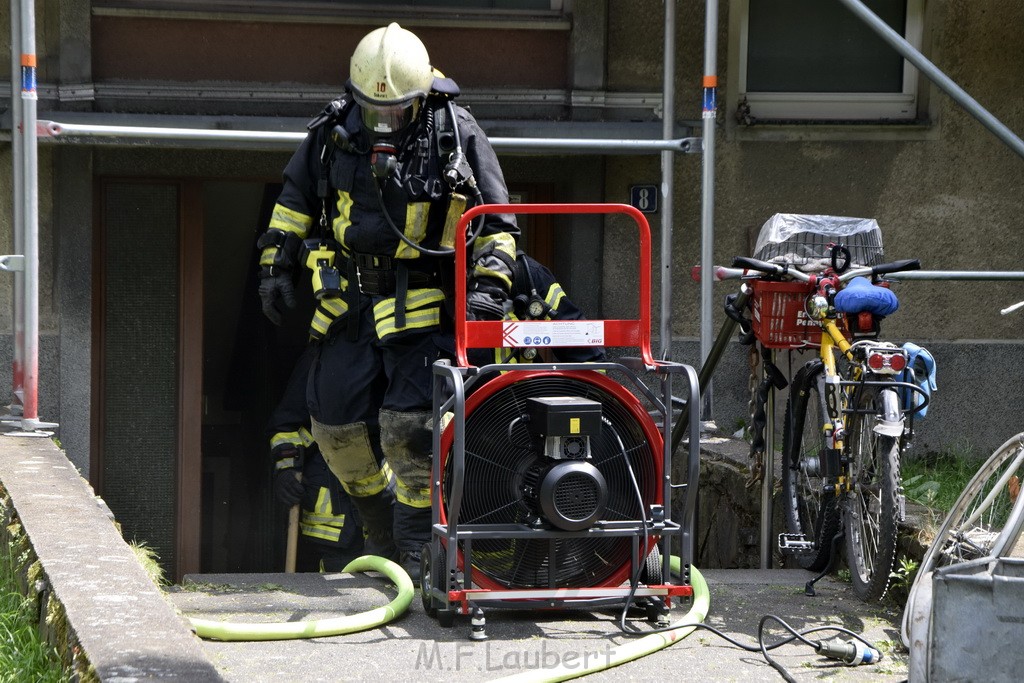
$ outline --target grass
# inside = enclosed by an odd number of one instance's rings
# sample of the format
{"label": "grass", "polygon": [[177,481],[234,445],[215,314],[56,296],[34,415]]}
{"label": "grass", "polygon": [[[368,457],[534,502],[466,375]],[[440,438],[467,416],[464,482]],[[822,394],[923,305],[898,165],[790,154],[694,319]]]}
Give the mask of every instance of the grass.
{"label": "grass", "polygon": [[73,679],[64,668],[54,648],[43,641],[37,628],[37,606],[33,601],[22,595],[8,546],[0,551],[0,683],[20,683],[27,680],[36,683],[67,683]]}
{"label": "grass", "polygon": [[970,480],[984,462],[984,456],[975,452],[968,446],[959,446],[934,455],[920,458],[908,459],[901,463],[901,470],[904,492],[908,498],[946,515]]}
{"label": "grass", "polygon": [[137,559],[151,580],[158,586],[165,586],[168,582],[163,569],[159,563],[159,557],[155,550],[149,546],[144,542],[138,542],[132,541],[130,546]]}

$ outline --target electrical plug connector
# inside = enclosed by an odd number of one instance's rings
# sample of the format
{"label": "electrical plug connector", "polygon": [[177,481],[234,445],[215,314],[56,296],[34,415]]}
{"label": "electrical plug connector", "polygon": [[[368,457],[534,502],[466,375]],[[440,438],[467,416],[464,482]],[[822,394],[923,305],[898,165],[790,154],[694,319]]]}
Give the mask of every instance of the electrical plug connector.
{"label": "electrical plug connector", "polygon": [[853,639],[844,641],[837,638],[830,641],[819,641],[815,650],[820,654],[827,657],[840,660],[851,667],[861,664],[870,664],[877,663],[881,658],[881,654],[877,649],[867,646],[859,641]]}

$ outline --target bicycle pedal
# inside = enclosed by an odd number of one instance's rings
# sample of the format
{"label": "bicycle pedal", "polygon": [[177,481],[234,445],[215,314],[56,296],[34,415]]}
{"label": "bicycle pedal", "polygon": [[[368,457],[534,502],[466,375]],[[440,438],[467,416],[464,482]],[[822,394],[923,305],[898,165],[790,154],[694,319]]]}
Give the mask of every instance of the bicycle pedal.
{"label": "bicycle pedal", "polygon": [[778,544],[779,550],[783,553],[796,555],[813,553],[816,549],[814,542],[802,534],[784,533],[780,533],[778,539]]}

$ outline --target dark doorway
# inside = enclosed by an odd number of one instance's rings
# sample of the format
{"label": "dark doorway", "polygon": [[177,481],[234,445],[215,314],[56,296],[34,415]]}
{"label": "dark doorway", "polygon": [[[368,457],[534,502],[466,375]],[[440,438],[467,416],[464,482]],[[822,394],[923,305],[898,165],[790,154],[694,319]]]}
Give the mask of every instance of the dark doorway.
{"label": "dark doorway", "polygon": [[283,570],[288,511],[273,500],[271,481],[272,466],[265,423],[281,395],[296,360],[305,347],[313,299],[306,277],[297,278],[297,308],[288,314],[284,327],[274,326],[262,313],[258,293],[258,239],[265,229],[281,186],[276,183],[227,181],[203,183],[206,289],[204,299],[205,335],[203,345],[204,382],[203,449],[203,501],[202,568],[208,572],[266,572]]}

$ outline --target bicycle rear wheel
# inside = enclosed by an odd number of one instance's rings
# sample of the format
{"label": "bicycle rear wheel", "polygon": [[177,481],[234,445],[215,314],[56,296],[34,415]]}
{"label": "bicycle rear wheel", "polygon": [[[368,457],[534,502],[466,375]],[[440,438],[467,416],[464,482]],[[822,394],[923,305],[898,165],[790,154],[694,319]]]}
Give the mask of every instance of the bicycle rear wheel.
{"label": "bicycle rear wheel", "polygon": [[903,641],[909,647],[914,623],[928,620],[925,611],[929,607],[932,576],[935,569],[984,557],[1004,556],[1024,558],[1024,542],[1020,533],[1024,520],[1024,497],[1020,493],[1024,478],[1024,431],[1010,438],[995,451],[971,479],[938,530],[921,563],[909,593],[901,630]]}
{"label": "bicycle rear wheel", "polygon": [[899,462],[901,437],[877,432],[880,422],[897,423],[902,419],[895,389],[863,384],[855,389],[846,423],[848,427],[846,446],[851,463],[851,490],[844,500],[846,508],[844,518],[847,556],[854,591],[863,601],[875,600],[884,596],[895,560],[898,535],[900,483]]}
{"label": "bicycle rear wheel", "polygon": [[812,361],[798,371],[791,384],[784,423],[782,480],[784,509],[787,532],[801,536],[813,542],[813,551],[795,556],[800,566],[811,571],[822,571],[829,563],[833,539],[839,531],[839,512],[834,493],[824,491],[825,482],[822,473],[826,444],[823,429],[827,419],[821,398],[821,381],[824,371],[821,361]]}

